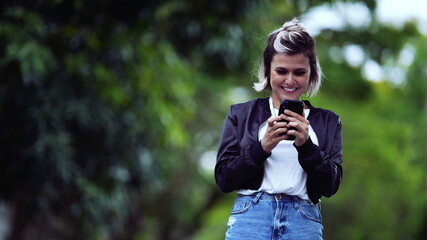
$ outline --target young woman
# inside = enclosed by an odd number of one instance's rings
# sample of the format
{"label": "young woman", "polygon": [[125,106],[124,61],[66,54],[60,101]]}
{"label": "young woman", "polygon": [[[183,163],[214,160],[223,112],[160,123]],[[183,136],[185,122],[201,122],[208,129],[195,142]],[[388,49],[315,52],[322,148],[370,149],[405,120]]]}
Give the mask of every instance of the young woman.
{"label": "young woman", "polygon": [[[339,116],[331,111],[314,107],[306,100],[303,115],[287,110],[279,116],[278,111],[281,101],[285,99],[300,100],[303,95],[309,97],[316,94],[321,84],[321,70],[316,53],[315,41],[296,18],[271,33],[268,37],[259,70],[259,82],[254,85],[255,90],[272,92],[269,97],[256,99],[243,103],[232,105],[224,122],[220,141],[215,170],[216,183],[223,192],[237,191],[237,197],[229,219],[226,239],[311,239],[323,239],[323,228],[319,202],[322,196],[329,197],[336,193],[342,178],[342,126]],[[288,140],[290,135],[295,136],[295,140]]]}

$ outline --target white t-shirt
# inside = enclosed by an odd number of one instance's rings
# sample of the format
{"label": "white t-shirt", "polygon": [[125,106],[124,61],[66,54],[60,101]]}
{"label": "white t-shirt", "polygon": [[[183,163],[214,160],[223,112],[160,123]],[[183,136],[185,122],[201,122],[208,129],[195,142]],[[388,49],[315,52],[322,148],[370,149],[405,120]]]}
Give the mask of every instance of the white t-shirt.
{"label": "white t-shirt", "polygon": [[[293,196],[296,196],[302,199],[309,199],[307,193],[306,185],[307,175],[299,163],[298,158],[298,153],[293,145],[294,141],[292,140],[281,140],[278,144],[272,151],[270,157],[268,157],[264,163],[264,175],[261,186],[258,190],[238,190],[237,193],[245,195],[250,195],[256,192],[263,191],[271,194],[282,193]],[[260,141],[266,132],[268,123],[264,122],[259,129],[259,139]],[[309,126],[309,135],[314,144],[318,145],[318,140],[316,135],[311,126]],[[270,108],[272,115],[277,116],[278,114],[278,109],[273,108],[271,96],[269,100],[270,104]],[[310,109],[303,109],[306,119],[310,113]]]}

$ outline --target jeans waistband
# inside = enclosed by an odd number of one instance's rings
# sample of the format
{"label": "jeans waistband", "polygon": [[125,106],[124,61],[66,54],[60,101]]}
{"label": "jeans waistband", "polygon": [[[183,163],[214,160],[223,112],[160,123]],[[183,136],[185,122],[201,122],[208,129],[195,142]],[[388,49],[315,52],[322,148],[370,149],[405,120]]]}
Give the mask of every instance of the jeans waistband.
{"label": "jeans waistband", "polygon": [[272,194],[265,192],[258,192],[251,195],[243,195],[239,194],[239,197],[247,197],[254,198],[255,201],[262,200],[273,201],[277,201],[296,202],[306,202],[312,204],[310,205],[314,205],[311,200],[308,200],[302,199],[296,196],[293,196],[282,193],[276,193]]}

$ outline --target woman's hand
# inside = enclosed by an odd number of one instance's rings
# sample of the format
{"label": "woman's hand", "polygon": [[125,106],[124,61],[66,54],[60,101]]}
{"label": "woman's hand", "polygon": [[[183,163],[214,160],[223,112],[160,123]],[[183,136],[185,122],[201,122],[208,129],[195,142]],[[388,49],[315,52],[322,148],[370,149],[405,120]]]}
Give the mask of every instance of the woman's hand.
{"label": "woman's hand", "polygon": [[290,129],[286,134],[291,135],[295,136],[295,144],[296,146],[300,146],[304,144],[309,138],[309,122],[305,117],[298,114],[289,110],[285,110],[285,114],[284,119],[285,119],[289,122],[287,125],[289,128],[292,127],[296,129]]}
{"label": "woman's hand", "polygon": [[276,147],[279,142],[288,138],[287,134],[286,134],[288,130],[287,127],[288,123],[284,122],[279,122],[280,120],[284,120],[286,116],[282,114],[281,116],[275,116],[271,117],[267,120],[268,126],[267,124],[267,129],[265,134],[261,140],[261,144],[263,148],[264,151],[268,154]]}
{"label": "woman's hand", "polygon": [[[285,110],[284,114],[277,116],[270,117],[267,121],[268,124],[266,132],[264,136],[261,140],[261,144],[263,148],[266,153],[270,153],[277,145],[280,141],[288,139],[288,135],[292,135],[295,136],[295,145],[300,146],[304,144],[309,138],[309,121],[305,117],[298,114],[289,110]],[[278,122],[281,120],[286,120],[289,122]],[[292,127],[296,129],[287,129]]]}

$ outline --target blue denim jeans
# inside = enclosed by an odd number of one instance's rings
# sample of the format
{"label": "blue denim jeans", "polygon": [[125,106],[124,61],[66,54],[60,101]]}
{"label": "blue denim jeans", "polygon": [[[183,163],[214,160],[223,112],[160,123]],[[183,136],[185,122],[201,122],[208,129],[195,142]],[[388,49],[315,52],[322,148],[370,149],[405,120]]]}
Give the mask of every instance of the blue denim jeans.
{"label": "blue denim jeans", "polygon": [[262,240],[291,239],[300,240],[319,240],[323,239],[322,234],[323,227],[319,204],[313,204],[309,201],[300,199],[300,198],[283,194],[268,194],[263,192],[259,192],[248,196],[238,194],[228,222],[228,229],[226,233],[226,240]]}

